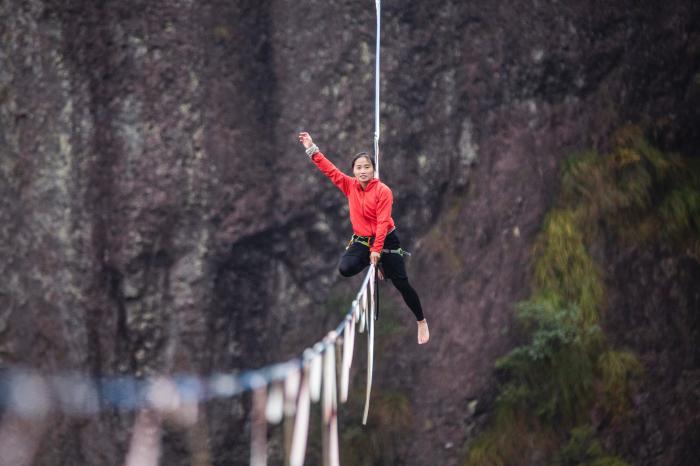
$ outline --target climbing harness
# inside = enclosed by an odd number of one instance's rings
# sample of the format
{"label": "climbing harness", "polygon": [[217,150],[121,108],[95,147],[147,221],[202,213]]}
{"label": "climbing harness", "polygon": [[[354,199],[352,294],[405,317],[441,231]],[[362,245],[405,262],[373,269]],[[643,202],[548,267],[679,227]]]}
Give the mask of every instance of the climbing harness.
{"label": "climbing harness", "polygon": [[346,247],[346,250],[350,248],[353,243],[358,243],[370,248],[373,241],[373,237],[364,236],[360,236],[353,234],[350,239]]}
{"label": "climbing harness", "polygon": [[399,249],[383,249],[382,252],[387,253],[399,254],[401,256],[411,256],[411,253],[401,248],[397,248]]}
{"label": "climbing harness", "polygon": [[[346,247],[346,251],[354,243],[358,243],[370,248],[374,241],[374,237],[364,236],[360,236],[353,234],[348,243]],[[400,247],[397,249],[382,249],[382,253],[389,253],[398,254],[403,257],[404,256],[411,256],[411,253],[404,249]]]}

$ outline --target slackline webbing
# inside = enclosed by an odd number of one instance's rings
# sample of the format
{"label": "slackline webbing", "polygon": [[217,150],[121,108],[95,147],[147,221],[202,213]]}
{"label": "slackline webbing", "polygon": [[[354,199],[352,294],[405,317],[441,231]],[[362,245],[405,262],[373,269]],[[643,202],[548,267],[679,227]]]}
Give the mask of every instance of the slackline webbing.
{"label": "slackline webbing", "polygon": [[[368,397],[371,384],[375,309],[376,268],[371,264],[357,294],[343,320],[320,341],[305,350],[300,357],[254,370],[214,374],[207,377],[186,374],[145,378],[122,376],[95,378],[75,372],[47,375],[29,369],[13,368],[0,371],[0,409],[4,413],[0,425],[0,458],[26,447],[25,454],[31,457],[51,416],[58,414],[82,418],[96,416],[105,411],[136,412],[133,435],[124,465],[156,466],[159,457],[161,424],[164,420],[180,423],[187,428],[196,429],[200,402],[233,397],[247,391],[253,391],[251,434],[251,465],[264,465],[267,451],[267,423],[278,423],[283,420],[290,425],[287,454],[290,466],[302,466],[305,456],[310,403],[321,401],[324,427],[324,451],[330,465],[338,465],[337,401],[347,402],[356,327],[361,334],[367,329],[368,343]],[[340,373],[336,375],[336,347],[341,355]],[[366,421],[368,403],[364,415]]]}
{"label": "slackline webbing", "polygon": [[374,104],[375,108],[375,119],[374,142],[375,170],[376,177],[379,178],[379,149],[380,127],[380,42],[381,20],[381,0],[375,0],[376,8],[376,33],[375,56],[375,100]]}

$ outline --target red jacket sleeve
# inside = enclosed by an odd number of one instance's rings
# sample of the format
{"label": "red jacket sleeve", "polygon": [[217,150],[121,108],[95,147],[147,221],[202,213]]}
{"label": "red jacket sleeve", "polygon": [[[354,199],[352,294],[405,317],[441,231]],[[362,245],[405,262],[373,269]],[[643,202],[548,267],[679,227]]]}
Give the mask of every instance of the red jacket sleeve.
{"label": "red jacket sleeve", "polygon": [[351,184],[351,177],[343,173],[319,151],[312,155],[312,160],[316,165],[333,183],[336,186],[343,192],[345,196],[348,196]]}
{"label": "red jacket sleeve", "polygon": [[373,252],[377,252],[381,253],[391,222],[391,215],[393,199],[393,195],[390,189],[383,185],[379,194],[378,192],[377,205],[377,228],[374,243],[370,250]]}

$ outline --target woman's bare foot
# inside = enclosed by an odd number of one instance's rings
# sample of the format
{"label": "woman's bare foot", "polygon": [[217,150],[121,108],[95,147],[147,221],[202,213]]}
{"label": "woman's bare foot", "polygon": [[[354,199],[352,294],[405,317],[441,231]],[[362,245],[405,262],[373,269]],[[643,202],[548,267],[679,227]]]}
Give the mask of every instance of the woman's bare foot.
{"label": "woman's bare foot", "polygon": [[417,321],[418,327],[418,344],[426,344],[429,340],[429,330],[427,320],[423,319],[422,321]]}

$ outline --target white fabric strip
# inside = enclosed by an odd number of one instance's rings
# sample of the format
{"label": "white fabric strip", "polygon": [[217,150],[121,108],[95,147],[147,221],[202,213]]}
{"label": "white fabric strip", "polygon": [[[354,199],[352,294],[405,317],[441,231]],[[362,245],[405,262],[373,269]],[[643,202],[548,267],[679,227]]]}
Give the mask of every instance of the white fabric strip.
{"label": "white fabric strip", "polygon": [[[369,281],[369,299],[370,303],[369,307],[370,313],[372,317],[376,318],[376,280],[374,278]],[[375,270],[370,270],[371,273],[376,274]]]}
{"label": "white fabric strip", "polygon": [[366,317],[368,304],[367,301],[366,283],[361,291],[360,302],[360,312],[359,329],[359,333],[364,333],[366,325]]}
{"label": "white fabric strip", "polygon": [[315,403],[320,400],[321,392],[322,370],[322,357],[320,354],[316,354],[311,361],[310,372],[310,394],[311,400]]}
{"label": "white fabric strip", "polygon": [[0,465],[27,466],[34,464],[34,458],[40,447],[40,441],[48,426],[48,420],[52,407],[49,388],[44,378],[36,374],[30,373],[26,374],[20,374],[9,380],[9,386],[5,385],[2,399],[7,405],[0,405],[0,410],[5,410],[2,414],[0,425]]}
{"label": "white fabric strip", "polygon": [[263,385],[253,391],[251,431],[251,439],[250,462],[250,466],[266,466],[267,462],[267,421],[265,416],[267,392],[267,386]]}
{"label": "white fabric strip", "polygon": [[309,380],[310,382],[310,367],[306,366],[303,371],[299,393],[298,401],[292,439],[291,449],[289,457],[289,466],[303,466],[307,442],[309,423],[310,399]]}
{"label": "white fabric strip", "polygon": [[322,406],[323,412],[323,421],[326,425],[330,422],[330,418],[332,411],[333,394],[335,389],[335,351],[334,344],[336,335],[334,331],[328,333],[328,342],[331,343],[327,345],[324,353],[323,364],[323,402]]}
{"label": "white fabric strip", "polygon": [[297,368],[287,375],[284,385],[284,415],[288,417],[294,416],[296,408],[296,401],[297,399],[300,381],[300,371]]}
{"label": "white fabric strip", "polygon": [[160,420],[157,414],[153,411],[148,409],[143,409],[137,416],[135,423],[128,453],[125,462],[125,466],[158,466],[161,450],[161,429]]}
{"label": "white fabric strip", "polygon": [[352,363],[354,347],[355,321],[355,316],[353,312],[344,330],[342,369],[341,376],[340,399],[342,403],[346,402],[348,398],[350,370]]}
{"label": "white fabric strip", "polygon": [[339,466],[337,421],[336,374],[335,347],[334,343],[337,337],[335,331],[331,331],[328,335],[328,343],[324,355],[323,407],[324,451],[324,465],[331,466]]}
{"label": "white fabric strip", "polygon": [[[366,425],[368,416],[371,390],[372,383],[373,367],[374,334],[375,300],[373,294],[370,302],[371,304],[367,318],[367,322],[368,330],[367,335],[368,339],[367,360],[367,376],[366,397],[363,418],[363,425]],[[373,291],[374,289],[374,280],[370,280],[369,288]],[[374,273],[374,267],[370,266],[370,272]]]}
{"label": "white fabric strip", "polygon": [[274,382],[270,387],[267,398],[266,413],[266,418],[269,423],[274,424],[281,422],[284,414],[284,403],[285,405],[283,383],[279,382]]}

